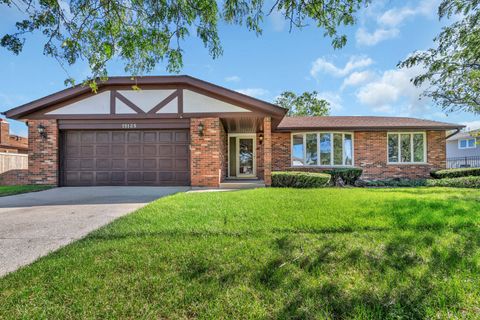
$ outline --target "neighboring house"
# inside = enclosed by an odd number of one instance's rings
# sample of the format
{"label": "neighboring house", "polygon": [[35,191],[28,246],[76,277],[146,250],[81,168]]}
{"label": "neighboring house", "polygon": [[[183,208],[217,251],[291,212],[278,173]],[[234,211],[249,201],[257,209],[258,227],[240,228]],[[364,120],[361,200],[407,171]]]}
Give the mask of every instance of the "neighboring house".
{"label": "neighboring house", "polygon": [[[271,185],[271,170],[321,170],[334,167],[361,167],[364,179],[381,179],[395,177],[426,177],[432,169],[445,168],[446,130],[460,129],[462,125],[408,118],[380,117],[285,117],[286,110],[275,105],[187,76],[164,76],[160,77],[112,77],[99,85],[98,93],[94,94],[88,87],[76,86],[7,111],[6,117],[26,121],[29,128],[29,183],[69,186],[86,185],[184,185],[217,187],[226,179],[262,179],[266,185]],[[138,85],[142,90],[132,90],[132,85]]]}
{"label": "neighboring house", "polygon": [[472,167],[480,167],[480,138],[471,135],[477,135],[474,133],[465,132],[461,132],[452,136],[447,139],[447,146],[446,150],[447,154],[447,166],[451,168]]}
{"label": "neighboring house", "polygon": [[28,140],[27,138],[15,135],[10,135],[9,127],[9,123],[4,119],[0,119],[0,153],[21,153],[25,154],[28,153]]}

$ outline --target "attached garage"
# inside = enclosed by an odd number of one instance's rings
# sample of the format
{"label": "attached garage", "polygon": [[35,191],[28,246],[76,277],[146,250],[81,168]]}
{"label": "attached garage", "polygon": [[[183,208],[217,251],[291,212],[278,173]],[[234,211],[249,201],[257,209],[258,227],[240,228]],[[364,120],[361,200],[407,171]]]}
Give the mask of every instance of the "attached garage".
{"label": "attached garage", "polygon": [[190,185],[189,137],[189,130],[62,130],[60,137],[60,181],[63,186],[88,186],[111,185],[127,186],[134,185],[175,186],[185,186]]}

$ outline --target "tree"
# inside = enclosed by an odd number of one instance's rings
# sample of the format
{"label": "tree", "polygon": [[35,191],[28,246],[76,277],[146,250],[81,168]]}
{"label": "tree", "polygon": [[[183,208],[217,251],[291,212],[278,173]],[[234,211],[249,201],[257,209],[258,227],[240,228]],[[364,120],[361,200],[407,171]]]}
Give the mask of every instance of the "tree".
{"label": "tree", "polygon": [[[270,8],[265,8],[264,0],[113,0],[72,0],[68,1],[48,0],[0,0],[0,5],[14,6],[24,14],[25,19],[16,23],[16,31],[3,36],[0,41],[1,46],[18,55],[23,49],[27,34],[38,32],[46,36],[43,53],[56,59],[64,69],[81,59],[87,62],[91,70],[91,79],[107,76],[107,64],[115,58],[122,61],[125,67],[125,71],[133,75],[140,75],[152,71],[158,63],[166,60],[166,70],[170,72],[178,72],[183,64],[182,58],[183,54],[182,43],[193,31],[208,50],[213,59],[223,54],[218,32],[218,25],[221,21],[231,24],[244,24],[258,35],[262,33],[261,24],[265,16],[275,11],[280,12],[290,23],[290,28],[301,28],[311,21],[318,27],[324,29],[325,36],[331,37],[333,47],[340,48],[346,44],[346,36],[337,30],[342,26],[353,25],[355,21],[354,14],[371,0],[317,0],[309,1],[287,0],[276,0]],[[67,79],[66,83],[71,83],[74,79]]]}
{"label": "tree", "polygon": [[421,52],[416,52],[398,65],[402,67],[412,67],[418,65],[424,68],[425,72],[411,80],[417,86],[428,83],[428,88],[423,95],[430,97],[442,107],[446,112],[463,111],[471,112],[476,114],[480,114],[480,0],[442,0],[438,12],[440,19],[460,16],[460,19],[448,26],[444,27],[438,36],[434,40],[437,47]]}
{"label": "tree", "polygon": [[275,104],[276,104],[289,110],[287,115],[304,116],[325,116],[329,115],[330,110],[330,106],[329,102],[323,99],[318,98],[318,93],[315,91],[309,92],[305,92],[299,96],[294,93],[290,91],[285,91],[275,100]]}

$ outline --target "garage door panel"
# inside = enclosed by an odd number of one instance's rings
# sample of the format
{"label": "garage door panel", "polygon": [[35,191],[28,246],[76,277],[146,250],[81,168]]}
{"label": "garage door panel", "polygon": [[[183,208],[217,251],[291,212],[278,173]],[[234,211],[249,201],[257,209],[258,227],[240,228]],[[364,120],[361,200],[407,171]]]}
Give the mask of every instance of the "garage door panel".
{"label": "garage door panel", "polygon": [[143,155],[147,157],[156,156],[157,154],[157,146],[155,145],[144,145],[143,148]]}
{"label": "garage door panel", "polygon": [[190,185],[189,158],[189,130],[137,130],[133,131],[83,130],[62,131],[62,184],[67,185],[80,185],[85,186],[94,185]]}
{"label": "garage door panel", "polygon": [[124,156],[125,154],[125,150],[126,146],[124,145],[112,145],[111,148],[111,154],[114,156]]}

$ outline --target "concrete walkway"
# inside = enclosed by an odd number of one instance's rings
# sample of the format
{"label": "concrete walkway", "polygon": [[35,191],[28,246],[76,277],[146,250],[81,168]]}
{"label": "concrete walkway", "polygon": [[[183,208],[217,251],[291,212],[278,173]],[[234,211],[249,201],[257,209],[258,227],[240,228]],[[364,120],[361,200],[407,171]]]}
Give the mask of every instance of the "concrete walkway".
{"label": "concrete walkway", "polygon": [[82,237],[117,218],[133,211],[158,198],[175,193],[189,190],[188,187],[66,187],[31,193],[4,197],[0,197],[0,277],[25,265],[29,264],[44,255]]}

